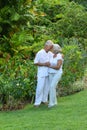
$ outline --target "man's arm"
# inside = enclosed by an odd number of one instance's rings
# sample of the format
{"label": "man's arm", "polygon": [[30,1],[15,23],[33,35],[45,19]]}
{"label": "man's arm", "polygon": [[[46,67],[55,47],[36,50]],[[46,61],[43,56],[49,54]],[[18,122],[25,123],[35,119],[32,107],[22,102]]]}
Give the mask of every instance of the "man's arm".
{"label": "man's arm", "polygon": [[40,66],[45,66],[49,67],[50,65],[50,63],[48,62],[43,63],[37,62],[39,63],[34,63],[35,65]]}

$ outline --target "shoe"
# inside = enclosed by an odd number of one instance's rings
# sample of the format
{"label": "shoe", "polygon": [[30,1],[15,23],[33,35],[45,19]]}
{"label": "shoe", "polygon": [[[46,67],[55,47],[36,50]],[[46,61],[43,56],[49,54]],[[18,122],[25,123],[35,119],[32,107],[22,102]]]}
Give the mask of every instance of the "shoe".
{"label": "shoe", "polygon": [[55,105],[48,105],[48,108],[50,108],[54,106]]}
{"label": "shoe", "polygon": [[48,102],[41,102],[41,104],[48,105]]}
{"label": "shoe", "polygon": [[48,109],[49,108],[56,106],[56,104],[54,105],[48,105]]}
{"label": "shoe", "polygon": [[37,108],[41,105],[34,105],[35,108]]}

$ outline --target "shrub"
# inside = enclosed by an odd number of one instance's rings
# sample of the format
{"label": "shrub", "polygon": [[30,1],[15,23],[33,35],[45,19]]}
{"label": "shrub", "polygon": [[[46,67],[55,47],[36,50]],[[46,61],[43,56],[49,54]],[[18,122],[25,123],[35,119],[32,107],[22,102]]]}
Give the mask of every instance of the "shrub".
{"label": "shrub", "polygon": [[[81,50],[81,49],[74,41],[74,44],[72,39],[71,41],[69,41],[68,45],[64,45],[63,52],[65,56],[64,57],[64,61],[63,72],[64,70],[63,74],[62,79],[60,82],[59,86],[61,86],[60,88],[62,92],[62,93],[60,94],[65,95],[72,93],[76,91],[79,91],[79,87],[78,86],[77,90],[74,89],[74,91],[73,89],[73,85],[72,84],[77,81],[82,79],[83,75],[84,75],[84,71],[86,64],[86,55],[85,51]],[[80,88],[80,89],[84,89],[82,88],[84,87]]]}
{"label": "shrub", "polygon": [[31,102],[33,100],[35,93],[36,81],[35,76],[36,68],[34,66],[32,61],[28,59],[22,59],[25,57],[14,56],[16,57],[14,57],[8,61],[8,63],[2,67],[2,72],[0,74],[0,97],[2,104],[8,104],[9,100],[9,97],[13,97],[14,101],[16,100],[17,101],[27,101],[27,100]]}

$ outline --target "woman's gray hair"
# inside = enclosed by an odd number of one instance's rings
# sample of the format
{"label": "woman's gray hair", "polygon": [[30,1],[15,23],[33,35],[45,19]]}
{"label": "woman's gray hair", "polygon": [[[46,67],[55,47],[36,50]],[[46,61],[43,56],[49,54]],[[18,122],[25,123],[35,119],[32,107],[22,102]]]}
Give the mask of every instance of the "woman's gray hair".
{"label": "woman's gray hair", "polygon": [[53,53],[57,53],[62,51],[62,49],[58,44],[54,44],[53,47]]}
{"label": "woman's gray hair", "polygon": [[45,45],[50,46],[52,46],[54,44],[51,40],[47,40],[45,44]]}

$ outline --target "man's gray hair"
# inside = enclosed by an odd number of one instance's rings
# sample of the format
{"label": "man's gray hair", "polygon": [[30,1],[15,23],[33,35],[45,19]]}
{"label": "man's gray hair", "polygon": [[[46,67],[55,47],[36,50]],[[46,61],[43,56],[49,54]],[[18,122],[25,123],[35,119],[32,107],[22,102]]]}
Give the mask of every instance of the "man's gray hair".
{"label": "man's gray hair", "polygon": [[62,51],[62,49],[58,44],[54,44],[53,47],[53,53],[57,53]]}
{"label": "man's gray hair", "polygon": [[51,40],[47,40],[45,44],[45,45],[50,46],[54,44]]}

